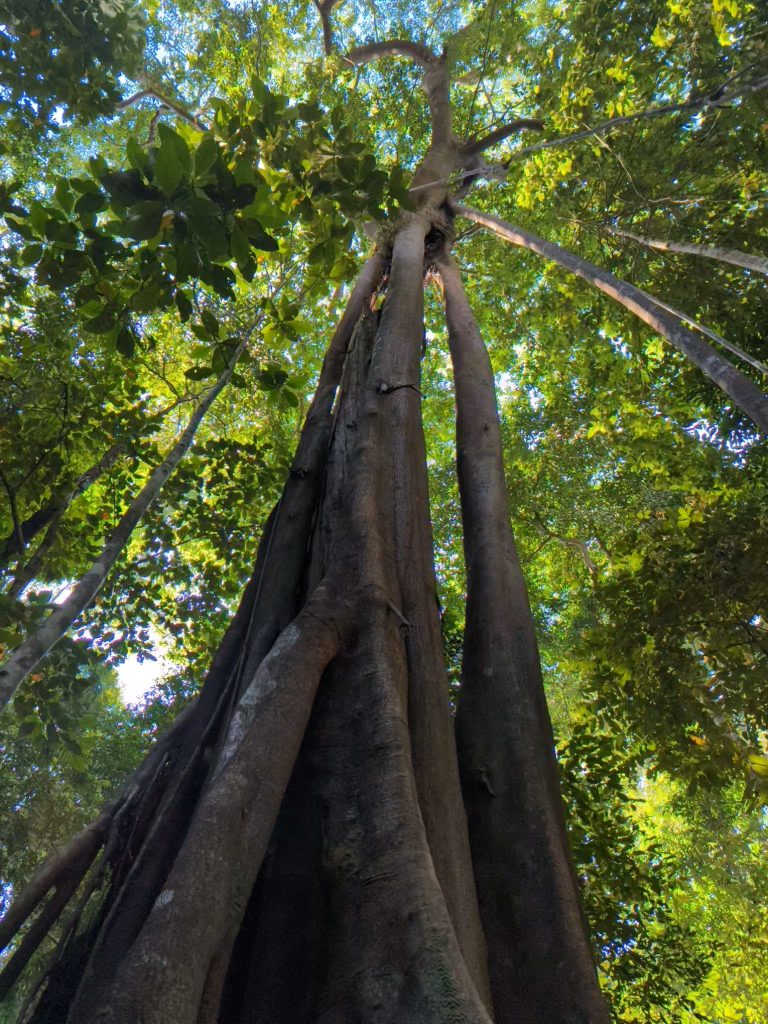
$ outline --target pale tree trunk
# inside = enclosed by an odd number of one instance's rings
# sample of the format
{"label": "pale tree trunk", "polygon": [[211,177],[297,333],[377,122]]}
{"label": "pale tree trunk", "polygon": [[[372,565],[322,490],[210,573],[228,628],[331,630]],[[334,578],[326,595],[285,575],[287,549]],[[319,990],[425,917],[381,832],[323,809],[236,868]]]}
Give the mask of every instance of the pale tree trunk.
{"label": "pale tree trunk", "polygon": [[609,233],[615,236],[628,238],[647,247],[659,250],[682,254],[694,255],[738,266],[767,275],[768,275],[768,258],[718,246],[711,246],[694,243],[682,243],[643,236],[624,230],[608,228]]}
{"label": "pale tree trunk", "polygon": [[[71,488],[55,495],[20,524],[20,531],[25,545],[29,544],[40,531],[50,524],[53,519],[61,515],[76,497],[82,493],[116,462],[125,449],[124,442],[117,442],[111,446],[97,462],[79,477]],[[14,555],[21,554],[16,530],[0,545],[0,564],[6,564]]]}
{"label": "pale tree trunk", "polygon": [[134,530],[192,443],[198,428],[209,408],[231,377],[236,363],[246,344],[244,340],[238,345],[228,365],[198,403],[185,429],[165,459],[154,469],[145,485],[127,508],[93,564],[77,582],[66,599],[51,612],[41,625],[14,650],[0,668],[0,706],[6,704],[24,679],[66,633],[81,614],[91,603],[126,546]]}
{"label": "pale tree trunk", "polygon": [[768,433],[768,397],[750,380],[702,340],[660,310],[658,304],[639,289],[560,247],[497,217],[460,204],[453,204],[456,213],[487,228],[500,237],[513,244],[537,253],[585,280],[618,302],[645,322],[666,339],[709,377],[764,433]]}
{"label": "pale tree trunk", "polygon": [[491,980],[497,1024],[537,1021],[610,1021],[608,1010],[600,994],[580,905],[567,838],[550,721],[545,699],[533,620],[509,522],[501,438],[492,368],[455,265],[446,257],[438,265],[444,285],[449,343],[454,374],[457,417],[456,449],[467,579],[467,597],[461,686],[457,718],[459,758],[481,917],[488,945]]}
{"label": "pale tree trunk", "polygon": [[[49,500],[19,524],[19,532],[24,546],[28,545],[38,533],[51,525],[54,520],[58,521],[67,510],[73,501],[81,495],[118,461],[120,457],[130,453],[139,439],[158,429],[165,416],[185,400],[180,399],[159,411],[150,415],[140,431],[138,437],[124,438],[112,444],[96,462],[79,476],[71,486],[61,489],[51,496]],[[15,529],[0,545],[0,566],[6,565],[14,555],[22,554],[17,533]],[[14,590],[18,591],[17,583],[14,579]]]}
{"label": "pale tree trunk", "polygon": [[751,356],[733,343],[729,341],[707,326],[700,323],[678,309],[666,303],[647,292],[637,289],[649,300],[660,308],[694,329],[702,333],[720,345],[764,375],[768,377],[768,367],[764,364]]}
{"label": "pale tree trunk", "polygon": [[[391,250],[368,261],[332,342],[285,490],[267,523],[251,581],[195,704],[177,722],[93,832],[102,851],[89,870],[94,843],[89,835],[48,870],[12,920],[11,934],[37,906],[48,924],[78,882],[86,895],[69,909],[54,962],[29,998],[31,1024],[214,1024],[343,1024],[356,1020],[381,1024],[484,1024],[511,1019],[503,986],[490,995],[484,938],[474,884],[485,874],[476,848],[470,853],[439,633],[419,392],[426,216],[413,215],[397,231]],[[561,901],[560,866],[568,854],[556,844],[538,852],[555,859],[541,874],[555,881],[551,899]],[[527,884],[516,864],[498,864],[497,877],[511,890]],[[537,1007],[530,1024],[558,1021],[559,996]],[[368,300],[387,269],[389,284],[382,311],[372,312]],[[587,982],[569,979],[579,992],[593,984],[594,968],[586,957]],[[493,966],[499,932],[486,928]],[[551,964],[551,990],[559,991],[560,967]],[[558,801],[556,785],[545,784],[542,799]],[[602,1024],[604,1017],[587,1009],[583,1020]],[[577,908],[562,911],[579,928]],[[546,812],[560,824],[558,806]],[[548,749],[541,762],[554,770]]]}

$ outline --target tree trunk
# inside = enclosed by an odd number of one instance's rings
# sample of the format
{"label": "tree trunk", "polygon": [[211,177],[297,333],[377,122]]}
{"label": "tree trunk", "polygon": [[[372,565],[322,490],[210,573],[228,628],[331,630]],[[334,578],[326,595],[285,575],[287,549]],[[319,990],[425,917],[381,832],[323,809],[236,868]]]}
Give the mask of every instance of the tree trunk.
{"label": "tree trunk", "polygon": [[128,507],[89,570],[78,580],[68,597],[50,613],[43,623],[14,650],[0,668],[0,707],[9,701],[22,681],[64,635],[95,597],[115,563],[126,546],[133,531],[193,442],[197,430],[210,406],[229,380],[239,357],[247,344],[243,340],[235,350],[229,364],[199,402],[179,439],[161,464],[154,469],[147,482]]}
{"label": "tree trunk", "polygon": [[[267,523],[252,579],[196,701],[112,809],[102,854],[83,883],[95,891],[86,914],[77,908],[28,1020],[35,1024],[306,1024],[490,1024],[492,1015],[486,953],[474,882],[486,881],[488,859],[509,851],[470,849],[450,717],[436,598],[419,385],[425,257],[425,236],[434,243],[431,217],[418,213],[404,218],[388,251],[368,261],[331,345],[284,492]],[[556,904],[546,920],[565,920],[570,951],[562,968],[562,953],[548,964],[552,998],[537,1005],[530,1024],[565,1023],[560,989],[565,972],[577,992],[588,991],[595,981],[578,912],[567,855],[541,685],[532,688],[539,751],[529,762],[544,767],[545,782],[526,779],[549,823],[529,830],[552,841],[535,847],[553,862],[540,868],[539,899]],[[497,1021],[521,1020],[498,978],[498,931],[487,925]],[[501,892],[530,885],[529,864],[497,863],[493,884]],[[372,311],[369,298],[387,275],[389,284],[382,310]],[[602,1010],[582,1002],[582,1020],[603,1024]],[[502,711],[504,727],[520,735],[506,699]],[[545,924],[529,940],[539,956]],[[538,964],[535,982],[546,990],[545,964]],[[491,595],[481,587],[473,607],[482,608]],[[23,908],[41,904],[40,884]],[[492,742],[504,745],[503,729],[497,727]],[[509,969],[526,972],[522,958]]]}
{"label": "tree trunk", "polygon": [[556,245],[506,222],[495,216],[456,204],[454,208],[457,214],[484,226],[505,240],[539,254],[585,280],[618,302],[648,324],[688,358],[728,395],[733,401],[764,433],[768,433],[768,397],[750,380],[704,342],[673,319],[661,312],[656,302],[639,289]]}
{"label": "tree trunk", "polygon": [[600,995],[571,862],[554,752],[554,740],[545,699],[535,633],[524,581],[509,524],[501,438],[492,369],[455,265],[446,257],[438,264],[445,292],[449,344],[453,366],[457,414],[457,461],[467,579],[467,597],[460,698],[456,722],[460,767],[482,923],[488,944],[490,973],[497,1024],[521,1024],[533,1021],[610,1021],[609,1014]]}

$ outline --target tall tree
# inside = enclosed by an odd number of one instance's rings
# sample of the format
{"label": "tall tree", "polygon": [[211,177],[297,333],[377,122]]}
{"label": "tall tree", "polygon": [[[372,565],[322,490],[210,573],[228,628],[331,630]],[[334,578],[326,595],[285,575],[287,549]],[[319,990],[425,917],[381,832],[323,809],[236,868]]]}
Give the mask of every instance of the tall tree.
{"label": "tall tree", "polygon": [[[193,321],[209,363],[186,370],[191,380],[219,375],[194,414],[197,419],[227,382],[246,343],[233,341],[233,321],[257,294],[264,336],[296,333],[296,311],[284,296],[297,275],[300,300],[311,294],[317,276],[344,277],[352,221],[378,220],[376,239],[331,339],[284,487],[266,523],[248,584],[200,690],[97,819],[46,866],[0,922],[0,940],[16,944],[0,976],[3,991],[10,990],[50,934],[56,950],[27,991],[22,1018],[35,1022],[379,1021],[609,1021],[598,985],[568,843],[552,734],[530,606],[510,527],[501,430],[489,357],[453,258],[458,212],[580,275],[647,321],[723,389],[752,444],[768,426],[768,400],[754,381],[656,307],[644,292],[562,248],[458,202],[477,183],[507,180],[514,167],[484,159],[516,132],[541,127],[536,117],[507,117],[487,132],[472,127],[479,87],[467,102],[460,88],[499,62],[522,31],[516,14],[494,29],[495,3],[448,37],[443,48],[404,34],[345,47],[347,9],[328,0],[317,5],[325,60],[311,68],[309,99],[293,104],[259,80],[201,113],[173,97],[146,73],[121,108],[153,103],[147,142],[127,141],[128,170],[95,157],[89,175],[67,176],[43,199],[4,191],[8,227],[26,242],[16,262],[77,307],[84,332],[101,335],[127,359],[146,343],[148,315]],[[433,556],[421,374],[425,329],[425,280],[435,282],[443,299],[455,384],[457,461],[467,577],[466,621],[455,740]],[[326,114],[324,77],[342,66],[374,79],[373,93],[414,84],[414,67],[428,108],[411,133],[410,181],[399,162],[385,175],[354,134],[339,103]],[[662,108],[648,96],[648,118],[699,113],[724,100],[745,102],[766,83],[754,61],[726,70],[691,97]],[[83,610],[95,593],[91,571],[72,591],[85,597],[50,613],[26,646]],[[110,540],[110,565],[127,553],[127,531],[119,527]],[[287,380],[267,364],[257,371],[266,389],[278,392]],[[221,10],[223,32],[247,21],[245,10]],[[0,673],[33,668],[23,645]],[[24,548],[23,516],[10,508],[16,544]],[[37,27],[10,21],[20,40],[36,39]],[[391,142],[386,117],[366,142]],[[277,28],[256,17],[259,45]],[[284,257],[275,274],[264,263],[269,251]]]}

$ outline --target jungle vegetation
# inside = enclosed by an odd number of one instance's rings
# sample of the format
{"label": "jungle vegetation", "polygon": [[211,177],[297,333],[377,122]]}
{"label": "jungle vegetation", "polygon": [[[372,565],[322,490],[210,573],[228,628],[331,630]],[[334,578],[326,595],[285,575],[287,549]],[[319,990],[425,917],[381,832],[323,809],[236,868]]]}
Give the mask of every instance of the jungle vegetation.
{"label": "jungle vegetation", "polygon": [[[768,1020],[768,820],[768,540],[766,279],[768,275],[768,10],[763,0],[523,0],[289,0],[0,0],[0,839],[0,1021],[36,1024],[324,1024],[355,1022],[766,1024]],[[127,660],[147,673],[144,696],[127,705],[119,685]]]}

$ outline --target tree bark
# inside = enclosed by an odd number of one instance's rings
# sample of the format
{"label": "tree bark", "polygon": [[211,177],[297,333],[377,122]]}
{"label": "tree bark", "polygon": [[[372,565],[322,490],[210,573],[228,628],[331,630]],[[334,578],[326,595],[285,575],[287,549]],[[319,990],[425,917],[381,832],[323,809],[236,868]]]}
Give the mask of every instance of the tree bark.
{"label": "tree bark", "polygon": [[608,228],[609,233],[615,236],[628,238],[644,246],[658,250],[698,256],[738,266],[767,275],[768,275],[768,258],[718,246],[711,246],[694,243],[684,243],[641,236],[628,231]]}
{"label": "tree bark", "polygon": [[454,264],[446,257],[438,264],[445,291],[449,343],[454,372],[457,416],[457,460],[467,577],[467,598],[461,686],[456,723],[460,767],[481,916],[488,945],[490,975],[497,1024],[544,1024],[568,1020],[608,1024],[610,1017],[599,990],[569,850],[549,716],[545,700],[535,633],[525,585],[509,524],[500,432],[491,365]]}
{"label": "tree bark", "polygon": [[768,397],[751,381],[703,341],[674,320],[660,312],[658,305],[637,288],[556,245],[493,216],[459,204],[454,204],[455,213],[484,226],[507,241],[537,253],[585,280],[618,302],[648,324],[686,356],[729,396],[733,401],[764,433],[768,433]]}
{"label": "tree bark", "polygon": [[[215,1024],[404,1024],[492,1024],[485,946],[475,892],[489,855],[470,849],[450,722],[436,602],[419,386],[424,266],[434,261],[435,223],[429,214],[404,216],[387,254],[376,255],[363,272],[327,355],[289,479],[267,523],[251,581],[198,697],[113,815],[101,857],[84,881],[87,904],[57,955],[28,1024]],[[579,914],[564,883],[551,752],[540,686],[529,695],[540,752],[521,759],[528,808],[547,814],[523,845],[552,857],[539,871],[538,900],[549,880],[554,908],[538,905],[554,920],[572,923]],[[511,905],[503,888],[531,885],[528,861],[492,877],[507,910]],[[506,701],[491,740],[498,752],[520,726]],[[390,260],[388,289],[381,312],[371,312],[368,299]],[[495,984],[496,1020],[522,1020],[509,1012]],[[576,960],[574,935],[562,929],[572,946],[565,955],[570,970]],[[514,962],[516,986],[526,977],[526,961]],[[574,969],[569,976],[576,992],[585,988]],[[543,768],[543,781],[529,778],[533,766]],[[494,595],[481,587],[480,607]],[[51,899],[41,913],[59,912]],[[500,928],[489,934],[497,951]]]}

